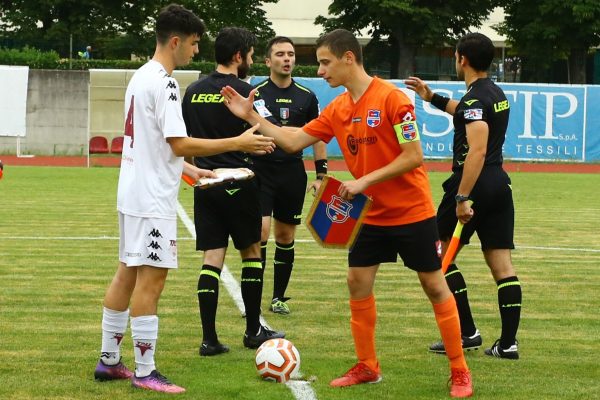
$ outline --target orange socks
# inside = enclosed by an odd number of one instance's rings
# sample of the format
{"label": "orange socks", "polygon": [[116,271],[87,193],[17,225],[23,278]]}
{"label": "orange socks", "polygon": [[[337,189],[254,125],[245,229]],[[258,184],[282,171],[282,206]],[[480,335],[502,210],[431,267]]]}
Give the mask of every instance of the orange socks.
{"label": "orange socks", "polygon": [[462,369],[468,370],[462,347],[461,331],[459,318],[454,297],[451,295],[448,299],[441,303],[433,304],[434,313],[446,352],[449,359],[451,368]]}
{"label": "orange socks", "polygon": [[374,294],[364,299],[356,300],[350,300],[351,319],[350,321],[352,334],[355,346],[355,351],[359,361],[365,364],[374,371],[379,372],[379,365],[376,357],[375,342],[376,307]]}

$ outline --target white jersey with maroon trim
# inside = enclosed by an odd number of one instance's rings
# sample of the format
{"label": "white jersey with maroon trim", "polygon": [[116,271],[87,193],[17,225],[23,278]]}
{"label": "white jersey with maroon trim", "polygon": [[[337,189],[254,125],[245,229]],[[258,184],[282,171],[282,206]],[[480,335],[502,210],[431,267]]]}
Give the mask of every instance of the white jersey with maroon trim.
{"label": "white jersey with maroon trim", "polygon": [[117,209],[124,214],[141,217],[176,219],[176,203],[183,166],[183,158],[175,155],[166,139],[170,137],[187,137],[186,128],[182,117],[179,86],[176,80],[168,74],[162,65],[155,61],[150,61],[135,72],[128,85],[125,98],[125,130],[117,199]]}

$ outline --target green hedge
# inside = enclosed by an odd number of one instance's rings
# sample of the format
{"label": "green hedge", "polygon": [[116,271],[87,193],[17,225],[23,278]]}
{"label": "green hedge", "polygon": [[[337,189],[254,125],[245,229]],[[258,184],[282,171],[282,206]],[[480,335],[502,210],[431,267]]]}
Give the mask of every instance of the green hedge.
{"label": "green hedge", "polygon": [[[89,60],[85,59],[61,59],[57,53],[53,51],[45,52],[35,49],[27,47],[23,49],[8,49],[0,48],[0,65],[25,65],[33,69],[85,70],[92,69],[136,69],[143,65],[146,61],[115,60],[93,59]],[[212,72],[215,68],[215,62],[195,61],[184,67],[180,67],[177,69],[198,70],[204,73]],[[305,77],[316,77],[318,66],[297,65],[294,71],[294,76]],[[269,70],[264,63],[254,63],[251,71],[252,75],[265,76],[269,74]]]}

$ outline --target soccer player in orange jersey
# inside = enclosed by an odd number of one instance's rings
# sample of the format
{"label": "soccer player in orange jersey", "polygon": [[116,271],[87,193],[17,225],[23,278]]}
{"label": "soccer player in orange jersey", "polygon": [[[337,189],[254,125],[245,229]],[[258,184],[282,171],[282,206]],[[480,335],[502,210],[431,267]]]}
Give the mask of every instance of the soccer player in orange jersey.
{"label": "soccer player in orange jersey", "polygon": [[376,306],[373,289],[376,275],[381,263],[396,262],[398,254],[407,267],[417,272],[420,283],[433,306],[436,320],[449,358],[451,370],[450,397],[470,397],[473,392],[471,376],[462,351],[459,320],[455,301],[446,283],[440,267],[441,246],[438,235],[434,209],[428,179],[423,166],[423,155],[413,107],[408,98],[394,85],[368,75],[363,67],[361,47],[351,32],[339,29],[322,36],[317,42],[318,74],[333,87],[344,86],[347,90],[326,107],[318,118],[291,133],[271,124],[252,110],[252,92],[248,100],[228,86],[222,90],[228,106],[235,114],[253,124],[261,122],[260,133],[274,137],[277,145],[291,153],[311,145],[320,140],[327,142],[336,137],[347,165],[355,179],[342,183],[339,194],[348,200],[360,192],[373,197],[373,203],[364,220],[365,224],[348,256],[349,266],[347,280],[350,294],[351,326],[358,363],[342,376],[330,382],[333,387],[349,386],[362,383],[378,383],[382,378],[375,348]]}

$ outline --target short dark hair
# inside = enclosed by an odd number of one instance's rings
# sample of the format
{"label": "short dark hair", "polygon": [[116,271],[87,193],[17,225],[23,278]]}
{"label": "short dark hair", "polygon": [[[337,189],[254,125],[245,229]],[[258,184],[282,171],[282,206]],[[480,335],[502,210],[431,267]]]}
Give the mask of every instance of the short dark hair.
{"label": "short dark hair", "polygon": [[204,22],[191,11],[180,5],[174,4],[170,4],[161,10],[156,20],[155,31],[157,42],[161,44],[165,44],[169,40],[172,35],[183,35],[188,36],[196,34],[200,37],[203,35],[206,29]]}
{"label": "short dark hair", "polygon": [[467,58],[471,67],[478,71],[485,71],[491,66],[495,51],[492,41],[486,36],[480,33],[469,33],[459,39],[456,48],[456,50],[459,56],[463,56]]}
{"label": "short dark hair", "polygon": [[319,37],[316,43],[317,49],[321,47],[327,47],[338,59],[342,57],[346,51],[350,51],[354,54],[357,63],[362,65],[362,49],[357,39],[352,32],[344,29],[336,29]]}
{"label": "short dark hair", "polygon": [[284,36],[277,36],[273,38],[267,43],[265,54],[266,59],[271,57],[272,47],[273,45],[281,43],[289,43],[293,46],[295,45],[294,44],[292,40],[288,37]]}
{"label": "short dark hair", "polygon": [[251,48],[255,46],[257,42],[256,36],[251,32],[244,28],[234,27],[227,27],[220,30],[215,40],[215,59],[218,64],[227,66],[231,64],[233,55],[234,56],[238,51],[244,60]]}

